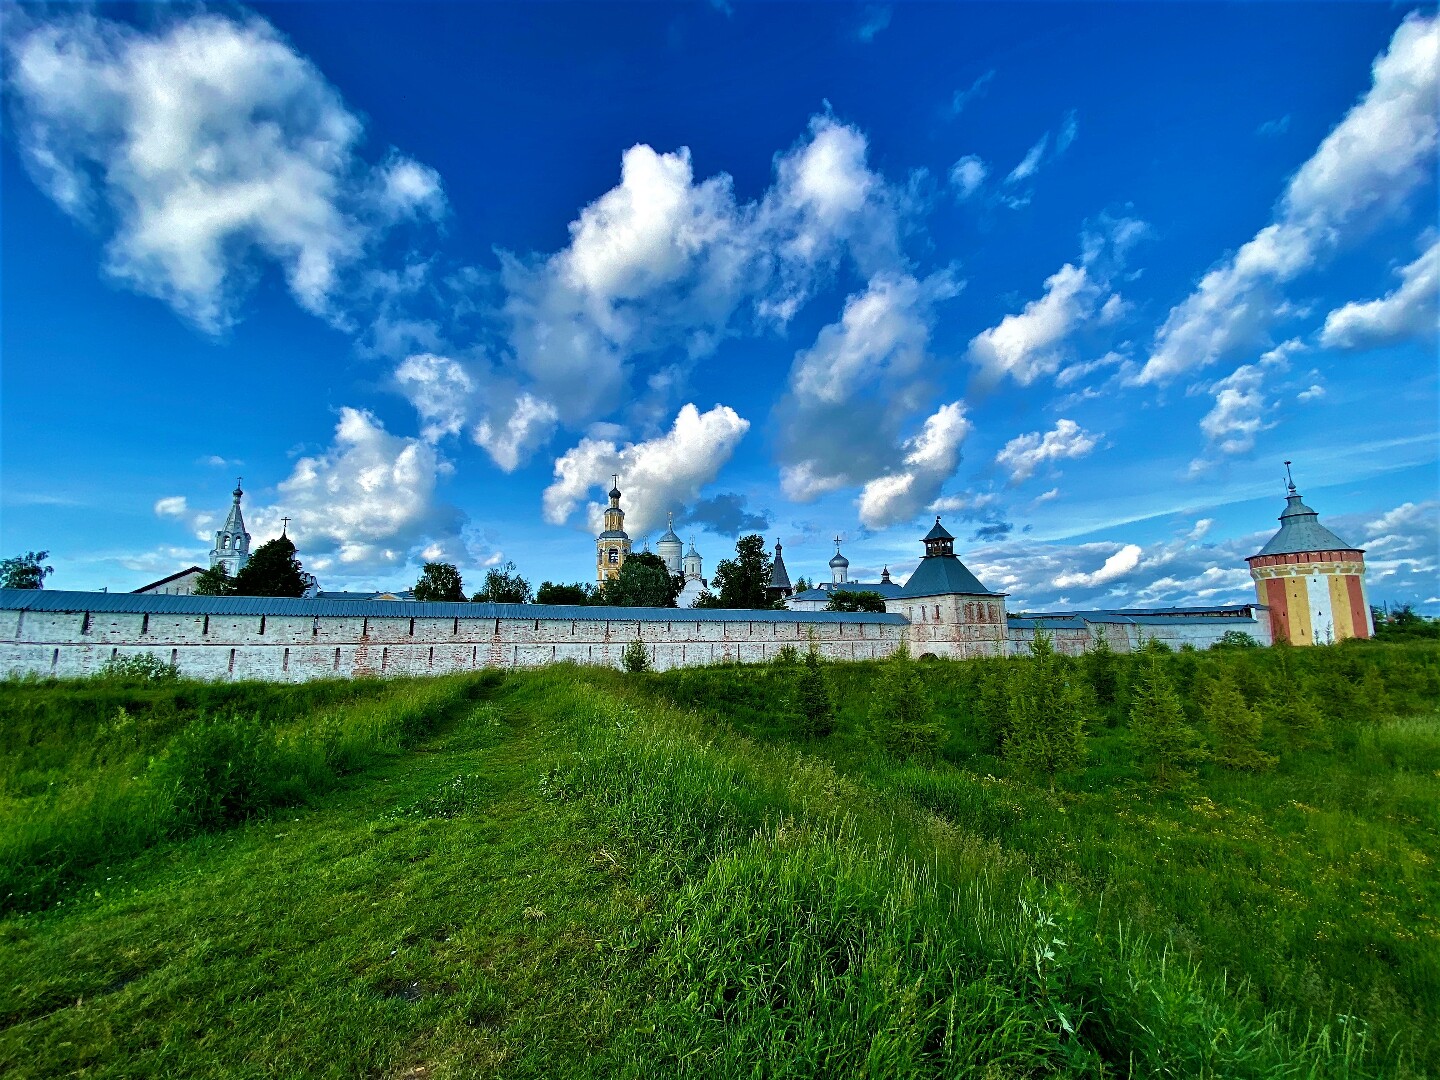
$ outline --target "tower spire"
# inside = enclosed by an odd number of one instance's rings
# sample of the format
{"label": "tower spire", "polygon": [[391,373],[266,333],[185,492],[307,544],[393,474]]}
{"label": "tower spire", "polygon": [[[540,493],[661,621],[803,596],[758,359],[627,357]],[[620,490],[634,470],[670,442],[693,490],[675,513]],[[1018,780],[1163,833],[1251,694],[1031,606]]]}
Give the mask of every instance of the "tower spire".
{"label": "tower spire", "polygon": [[1285,460],[1284,464],[1286,468],[1287,490],[1290,495],[1296,495],[1296,487],[1293,480],[1290,467],[1292,463],[1290,460]]}

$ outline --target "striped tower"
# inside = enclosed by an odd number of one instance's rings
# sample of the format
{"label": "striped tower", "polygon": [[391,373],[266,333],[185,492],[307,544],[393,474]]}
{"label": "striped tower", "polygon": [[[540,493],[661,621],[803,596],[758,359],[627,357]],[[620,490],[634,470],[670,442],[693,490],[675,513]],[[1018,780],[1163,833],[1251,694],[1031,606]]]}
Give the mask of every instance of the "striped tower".
{"label": "striped tower", "polygon": [[1294,646],[1326,644],[1352,637],[1367,638],[1373,635],[1372,618],[1364,586],[1363,550],[1352,547],[1319,523],[1317,513],[1304,504],[1291,478],[1287,461],[1288,504],[1280,517],[1281,528],[1257,554],[1247,559],[1260,603],[1269,607],[1273,640],[1284,637]]}

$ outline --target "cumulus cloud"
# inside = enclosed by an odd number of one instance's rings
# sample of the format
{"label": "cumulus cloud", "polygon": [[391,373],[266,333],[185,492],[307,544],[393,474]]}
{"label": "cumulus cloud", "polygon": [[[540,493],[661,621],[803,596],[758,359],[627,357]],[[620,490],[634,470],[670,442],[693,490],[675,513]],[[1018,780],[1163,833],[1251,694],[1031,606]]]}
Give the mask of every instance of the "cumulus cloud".
{"label": "cumulus cloud", "polygon": [[857,503],[862,524],[869,528],[881,528],[911,519],[938,496],[942,486],[954,473],[961,459],[961,448],[972,427],[962,402],[954,402],[943,406],[926,419],[920,433],[905,442],[901,468],[870,480],[864,485]]}
{"label": "cumulus cloud", "polygon": [[288,531],[310,567],[315,556],[317,568],[337,563],[356,570],[403,565],[416,550],[437,545],[456,561],[460,548],[464,515],[436,499],[437,478],[450,470],[426,440],[391,435],[369,411],[342,407],[331,446],[319,454],[298,458],[289,477],[278,485],[277,503],[248,513],[253,533],[278,535],[280,514],[291,517]]}
{"label": "cumulus cloud", "polygon": [[460,363],[448,357],[426,353],[409,356],[396,369],[395,378],[402,391],[419,413],[423,422],[422,434],[427,441],[434,442],[446,435],[457,434],[463,428],[469,409],[469,400],[475,389],[475,383]]}
{"label": "cumulus cloud", "polygon": [[[785,324],[847,256],[865,277],[901,265],[899,235],[909,196],[869,168],[864,134],[824,114],[813,118],[804,137],[775,159],[773,185],[756,202],[738,203],[728,174],[697,180],[687,148],[663,154],[642,143],[624,152],[619,184],[583,208],[570,227],[570,244],[550,256],[525,258],[502,253],[503,311],[513,362],[497,375],[470,370],[472,380],[487,387],[493,375],[514,395],[527,394],[553,411],[545,420],[576,428],[624,403],[637,364],[666,356],[664,371],[649,374],[650,398],[630,401],[646,417],[669,408],[685,366],[709,355],[742,321]],[[499,445],[497,432],[514,416],[542,415],[519,408],[508,416],[486,417],[487,445]],[[517,440],[520,461],[538,441]]]}
{"label": "cumulus cloud", "polygon": [[1415,340],[1434,341],[1440,316],[1440,238],[1436,238],[1419,258],[1398,270],[1402,284],[1382,298],[1363,302],[1351,302],[1328,313],[1319,342],[1328,347],[1348,349],[1369,349]]}
{"label": "cumulus cloud", "polygon": [[788,497],[802,502],[839,487],[866,483],[888,473],[906,452],[901,435],[904,426],[923,401],[929,342],[937,304],[956,295],[961,286],[947,270],[920,281],[906,273],[881,273],[872,278],[864,291],[848,297],[840,320],[821,329],[813,345],[798,352],[791,369],[789,391],[779,407],[783,437],[781,448],[782,488]]}
{"label": "cumulus cloud", "polygon": [[966,155],[958,160],[951,168],[949,174],[950,183],[956,190],[958,199],[967,199],[979,189],[988,174],[988,170],[982,159],[975,155]]}
{"label": "cumulus cloud", "polygon": [[1253,449],[1257,434],[1269,426],[1262,419],[1268,405],[1263,391],[1265,372],[1259,365],[1242,365],[1228,376],[1213,384],[1214,406],[1200,422],[1200,428],[1216,451],[1228,455],[1246,453]]}
{"label": "cumulus cloud", "polygon": [[[588,437],[555,461],[553,482],[543,493],[544,520],[556,525],[565,524],[593,487],[606,491],[613,473],[620,474],[628,532],[640,535],[664,522],[666,513],[693,501],[702,487],[716,478],[750,425],[730,407],[718,405],[703,414],[691,403],[681,408],[670,431],[654,439],[619,446],[611,439]],[[604,503],[591,503],[586,525],[598,529]]]}
{"label": "cumulus cloud", "polygon": [[1171,310],[1137,379],[1143,383],[1163,382],[1191,368],[1204,366],[1262,339],[1277,320],[1279,288],[1318,264],[1337,248],[1403,206],[1413,192],[1432,179],[1437,138],[1437,74],[1440,70],[1440,35],[1435,18],[1412,13],[1397,29],[1386,52],[1374,61],[1372,86],[1289,181],[1273,219],[1230,258],[1206,274],[1192,294]]}
{"label": "cumulus cloud", "polygon": [[1009,472],[1011,483],[1019,483],[1030,478],[1039,466],[1045,462],[1079,458],[1088,455],[1097,444],[1097,437],[1069,419],[1060,419],[1053,430],[1044,433],[1034,432],[1021,435],[1009,441],[996,457],[996,463]]}
{"label": "cumulus cloud", "polygon": [[514,401],[509,416],[502,421],[488,418],[477,424],[474,434],[475,442],[484,448],[503,471],[512,472],[536,448],[548,441],[559,416],[553,405],[528,393],[521,393]]}
{"label": "cumulus cloud", "polygon": [[1092,587],[1112,582],[1122,578],[1134,571],[1140,562],[1142,550],[1137,544],[1127,544],[1108,557],[1100,568],[1090,573],[1076,572],[1061,574],[1054,579],[1054,584],[1057,588]]}
{"label": "cumulus cloud", "polygon": [[22,158],[37,183],[67,214],[99,223],[112,233],[106,247],[106,270],[142,293],[158,297],[207,332],[220,332],[233,321],[235,304],[254,275],[255,255],[279,266],[297,303],[311,312],[339,320],[334,303],[343,271],[358,261],[388,216],[436,211],[444,201],[434,171],[395,154],[374,176],[354,155],[363,127],[320,73],[261,19],[202,14],[171,21],[148,33],[87,15],[23,21],[7,38],[8,76]]}
{"label": "cumulus cloud", "polygon": [[154,505],[154,511],[157,516],[163,517],[184,518],[189,512],[186,496],[171,496],[158,499]]}
{"label": "cumulus cloud", "polygon": [[986,329],[972,339],[969,345],[968,357],[989,379],[996,380],[1008,375],[1021,385],[1028,385],[1040,376],[1054,373],[1060,366],[1063,355],[1060,346],[1077,328],[1094,314],[1105,291],[1103,285],[1092,279],[1086,268],[1067,264],[1045,281],[1045,292],[1042,297],[1027,304],[1021,313],[1008,315],[996,326]]}

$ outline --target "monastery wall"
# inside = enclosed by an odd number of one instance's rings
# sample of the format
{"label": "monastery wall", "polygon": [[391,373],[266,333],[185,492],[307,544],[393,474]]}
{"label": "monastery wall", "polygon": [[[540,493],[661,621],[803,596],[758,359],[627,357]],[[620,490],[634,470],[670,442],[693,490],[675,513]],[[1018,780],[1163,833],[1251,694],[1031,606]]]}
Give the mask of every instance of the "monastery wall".
{"label": "monastery wall", "polygon": [[[369,675],[438,674],[482,668],[528,667],[563,661],[619,666],[625,647],[638,638],[646,645],[656,670],[726,661],[764,662],[788,644],[804,650],[813,636],[823,657],[848,660],[886,657],[897,648],[907,627],[894,615],[768,612],[682,614],[679,609],[596,609],[592,610],[502,605],[418,605],[458,609],[451,615],[406,614],[417,605],[378,604],[384,615],[327,613],[335,604],[373,609],[376,602],[269,601],[281,614],[259,611],[267,602],[251,597],[234,606],[219,598],[146,597],[150,611],[86,610],[82,596],[113,603],[115,595],[45,593],[48,610],[17,610],[0,603],[0,672],[77,677],[96,673],[111,659],[149,653],[191,678],[288,681]],[[227,606],[254,607],[256,614],[223,612]],[[326,613],[296,614],[306,604]]]}

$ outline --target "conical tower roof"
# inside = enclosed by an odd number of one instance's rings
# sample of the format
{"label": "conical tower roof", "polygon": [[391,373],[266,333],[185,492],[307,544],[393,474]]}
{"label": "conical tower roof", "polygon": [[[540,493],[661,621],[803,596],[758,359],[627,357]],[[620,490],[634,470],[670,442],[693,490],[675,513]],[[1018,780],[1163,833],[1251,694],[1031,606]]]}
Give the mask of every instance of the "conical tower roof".
{"label": "conical tower roof", "polygon": [[244,493],[237,478],[237,485],[232,494],[232,504],[223,527],[222,532],[245,535],[245,529],[241,507],[241,500]]}
{"label": "conical tower roof", "polygon": [[1292,478],[1289,482],[1286,506],[1279,519],[1281,527],[1254,557],[1336,550],[1363,551],[1349,544],[1318,522],[1318,513],[1306,505],[1297,491]]}
{"label": "conical tower roof", "polygon": [[774,589],[782,589],[786,590],[793,589],[783,560],[781,543],[777,540],[772,566],[772,575],[769,588]]}

